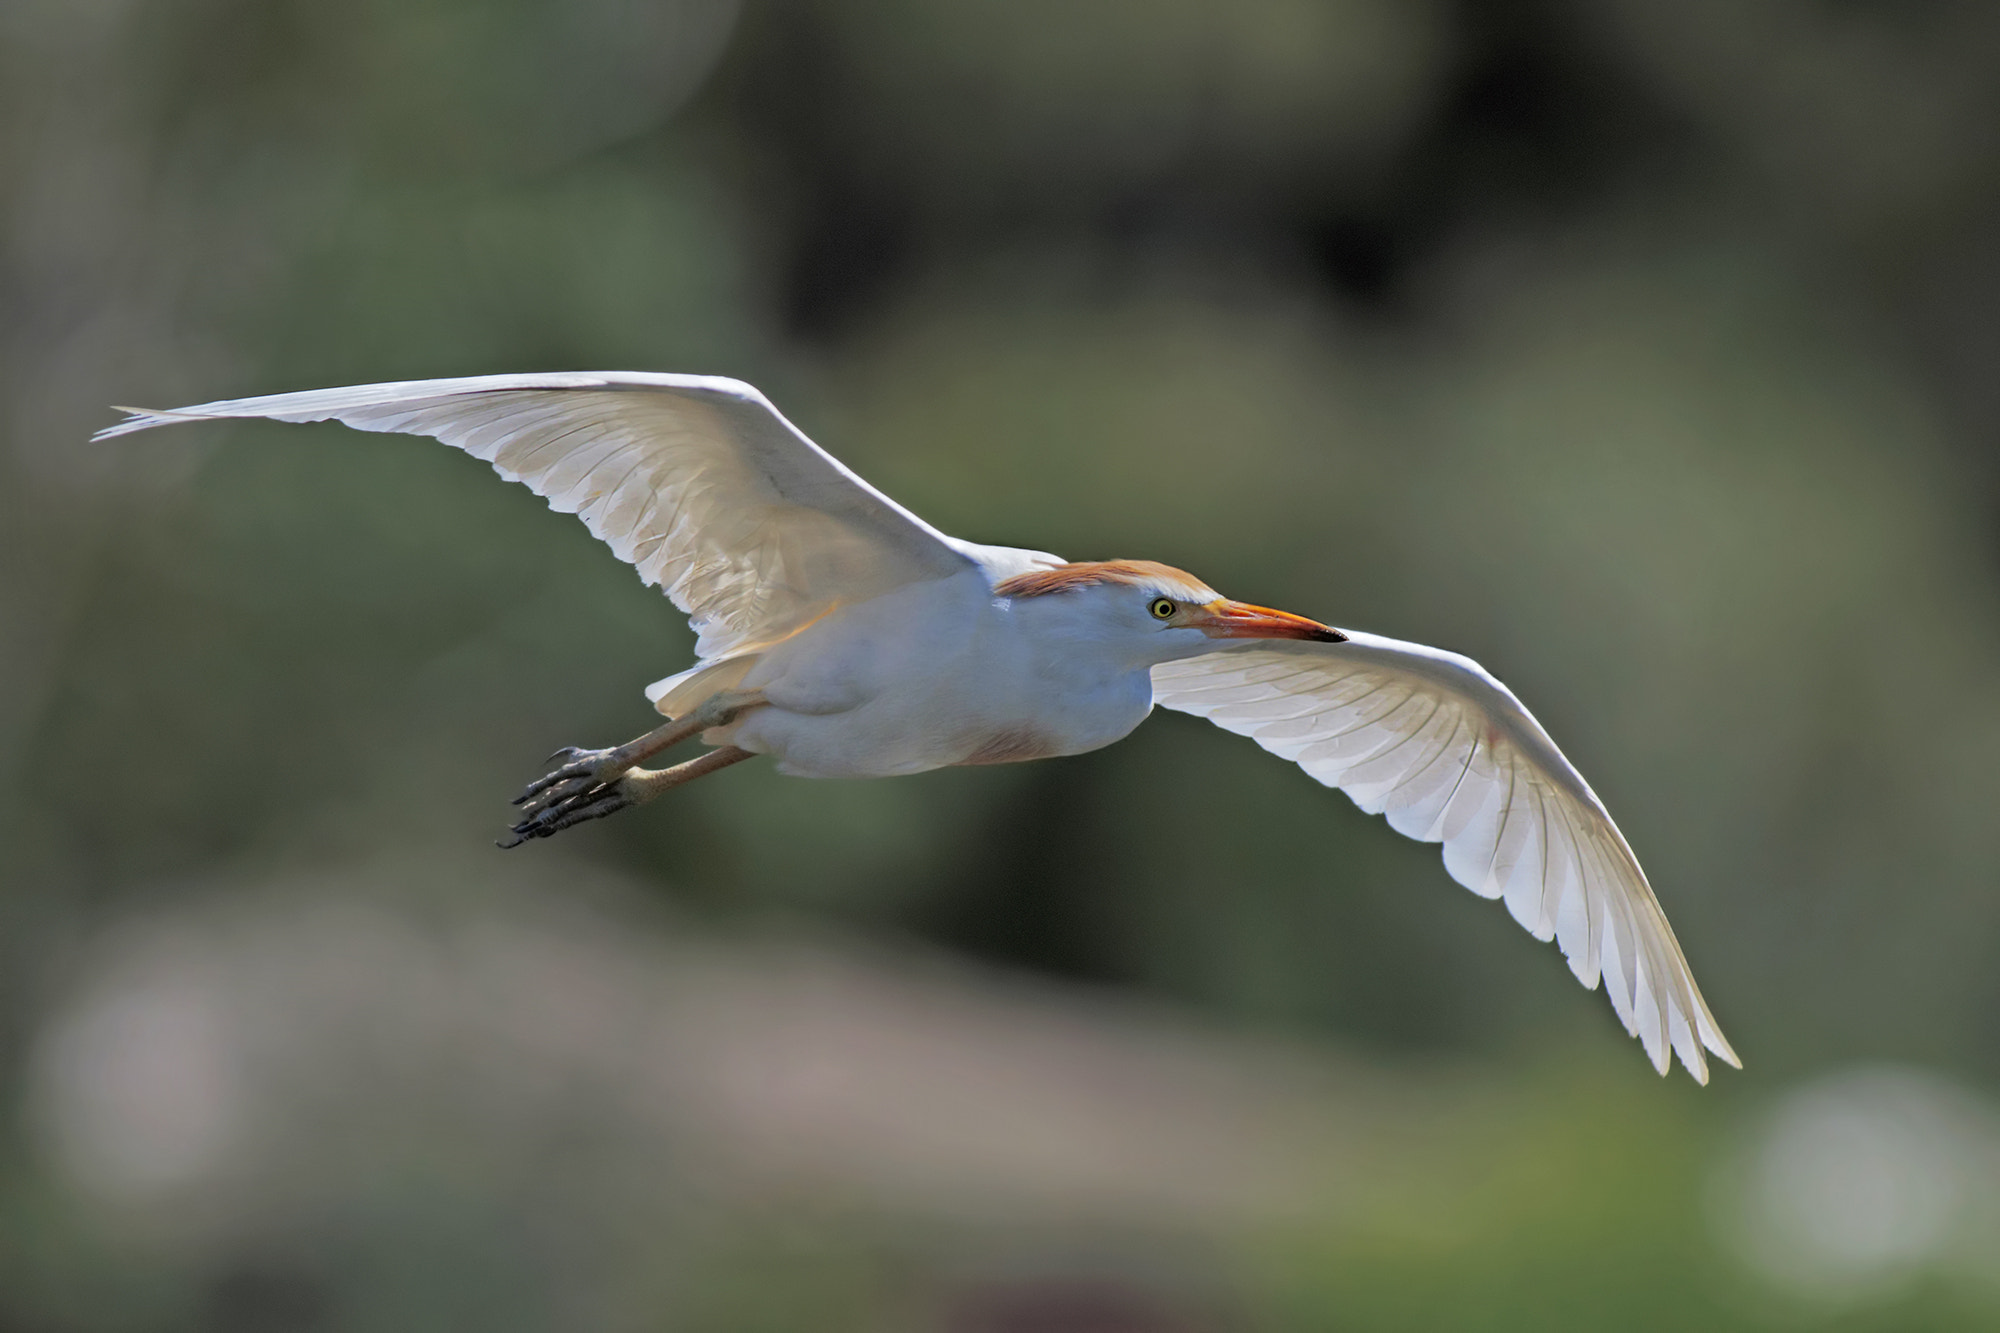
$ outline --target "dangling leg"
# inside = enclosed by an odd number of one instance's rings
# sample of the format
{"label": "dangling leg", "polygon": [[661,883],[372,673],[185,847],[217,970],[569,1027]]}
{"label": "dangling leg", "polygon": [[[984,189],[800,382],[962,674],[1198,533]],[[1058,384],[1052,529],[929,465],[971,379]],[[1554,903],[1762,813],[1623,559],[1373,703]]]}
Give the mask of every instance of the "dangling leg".
{"label": "dangling leg", "polygon": [[564,747],[549,758],[564,761],[559,767],[529,785],[513,803],[523,805],[560,784],[582,782],[584,786],[597,785],[610,781],[650,757],[714,727],[726,725],[742,712],[766,703],[761,692],[726,691],[710,697],[688,713],[632,741],[614,748],[597,750]]}
{"label": "dangling leg", "polygon": [[[512,829],[517,836],[502,846],[515,846],[526,837],[541,836],[580,821],[563,817],[598,801],[642,761],[708,729],[728,724],[743,712],[766,703],[760,692],[727,691],[710,697],[688,713],[624,745],[604,750],[584,750],[569,746],[550,757],[563,762],[557,768],[529,785],[513,802],[524,807],[524,819]],[[582,818],[592,818],[637,802],[627,798],[623,803]],[[697,776],[724,765],[715,765],[688,776]],[[679,772],[686,764],[664,772]]]}
{"label": "dangling leg", "polygon": [[496,845],[509,849],[533,838],[546,837],[581,822],[603,817],[645,802],[670,789],[754,756],[752,752],[732,746],[725,746],[661,771],[632,767],[616,779],[546,804],[540,803],[510,830],[510,838]]}

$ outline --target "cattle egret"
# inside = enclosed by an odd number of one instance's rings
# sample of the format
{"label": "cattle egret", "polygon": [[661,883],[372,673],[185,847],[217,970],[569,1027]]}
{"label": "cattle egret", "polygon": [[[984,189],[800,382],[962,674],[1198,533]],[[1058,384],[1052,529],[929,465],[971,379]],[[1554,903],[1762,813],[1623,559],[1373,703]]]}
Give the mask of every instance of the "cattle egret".
{"label": "cattle egret", "polygon": [[[1618,1016],[1663,1074],[1673,1051],[1697,1081],[1707,1081],[1705,1049],[1736,1066],[1644,873],[1601,801],[1505,685],[1468,658],[1226,599],[1193,575],[1148,560],[1067,561],[1045,552],[968,543],[942,534],[816,447],[751,386],[729,379],[649,373],[566,373],[425,380],[256,397],[131,415],[98,439],[172,423],[227,418],[341,422],[361,430],[428,435],[473,455],[571,514],[688,614],[698,635],[696,664],[645,691],[667,724],[615,749],[558,751],[559,765],[524,791],[509,847],[645,802],[676,786],[760,754],[794,777],[861,778],[1080,754],[1124,738],[1158,705],[1204,717],[1300,767],[1410,837],[1440,843],[1452,878],[1506,908],[1540,940],[1556,939],[1581,983],[1604,986]],[[698,734],[713,749],[658,771],[640,763]]]}

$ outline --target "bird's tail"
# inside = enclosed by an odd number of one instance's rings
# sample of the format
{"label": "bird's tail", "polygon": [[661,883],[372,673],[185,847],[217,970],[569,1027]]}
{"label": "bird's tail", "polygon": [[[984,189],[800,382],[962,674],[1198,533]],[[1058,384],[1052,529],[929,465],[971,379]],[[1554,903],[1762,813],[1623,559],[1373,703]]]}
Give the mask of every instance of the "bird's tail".
{"label": "bird's tail", "polygon": [[763,655],[759,652],[749,652],[702,662],[687,670],[655,682],[646,687],[646,696],[660,714],[670,718],[677,718],[691,711],[706,699],[720,692],[737,689],[752,667]]}

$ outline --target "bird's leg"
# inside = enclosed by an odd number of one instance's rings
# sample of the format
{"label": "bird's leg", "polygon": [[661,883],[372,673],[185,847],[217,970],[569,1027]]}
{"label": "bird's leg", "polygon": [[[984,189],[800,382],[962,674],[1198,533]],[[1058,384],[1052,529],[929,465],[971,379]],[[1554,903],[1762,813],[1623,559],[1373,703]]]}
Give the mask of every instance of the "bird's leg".
{"label": "bird's leg", "polygon": [[754,756],[752,752],[733,746],[722,746],[696,758],[659,771],[633,767],[614,780],[567,798],[539,807],[511,827],[509,839],[496,844],[509,849],[533,838],[550,836],[577,823],[606,816],[650,800],[668,790]]}
{"label": "bird's leg", "polygon": [[636,739],[618,747],[591,751],[568,746],[549,757],[564,762],[525,789],[513,803],[524,805],[562,785],[581,782],[587,785],[599,785],[611,781],[650,757],[714,727],[726,725],[741,713],[766,702],[761,692],[726,691],[710,697],[689,712]]}
{"label": "bird's leg", "polygon": [[[550,757],[563,763],[528,786],[513,802],[523,807],[523,817],[512,829],[513,838],[499,845],[510,848],[531,837],[544,836],[586,819],[605,815],[652,797],[661,791],[748,756],[730,746],[682,765],[656,772],[636,768],[643,760],[711,728],[728,724],[743,712],[767,702],[760,692],[726,691],[710,697],[688,713],[622,746],[594,751],[569,746]],[[664,784],[652,780],[694,769]],[[736,757],[717,763],[708,762],[727,752]]]}

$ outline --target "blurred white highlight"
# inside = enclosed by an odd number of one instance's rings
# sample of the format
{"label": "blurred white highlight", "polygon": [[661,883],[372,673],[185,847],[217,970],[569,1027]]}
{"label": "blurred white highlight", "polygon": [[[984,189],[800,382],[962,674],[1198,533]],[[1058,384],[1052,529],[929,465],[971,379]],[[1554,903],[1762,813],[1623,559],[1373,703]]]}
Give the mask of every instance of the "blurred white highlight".
{"label": "blurred white highlight", "polygon": [[1922,1276],[1955,1274],[1991,1283],[2000,1266],[2000,1113],[1991,1103],[1940,1076],[1912,1068],[1872,1066],[1846,1070],[1807,1084],[1782,1099],[1758,1124],[1717,1189],[1724,1225],[1747,1263],[1778,1289],[1809,1300],[1847,1303],[1886,1295]]}
{"label": "blurred white highlight", "polygon": [[147,1196],[192,1182],[212,1168],[231,1144],[239,1116],[242,1089],[233,1058],[227,1006],[182,941],[162,941],[169,946],[136,969],[129,987],[99,990],[65,1013],[44,1036],[37,1063],[36,1108],[49,1142],[79,1184],[114,1199]]}

